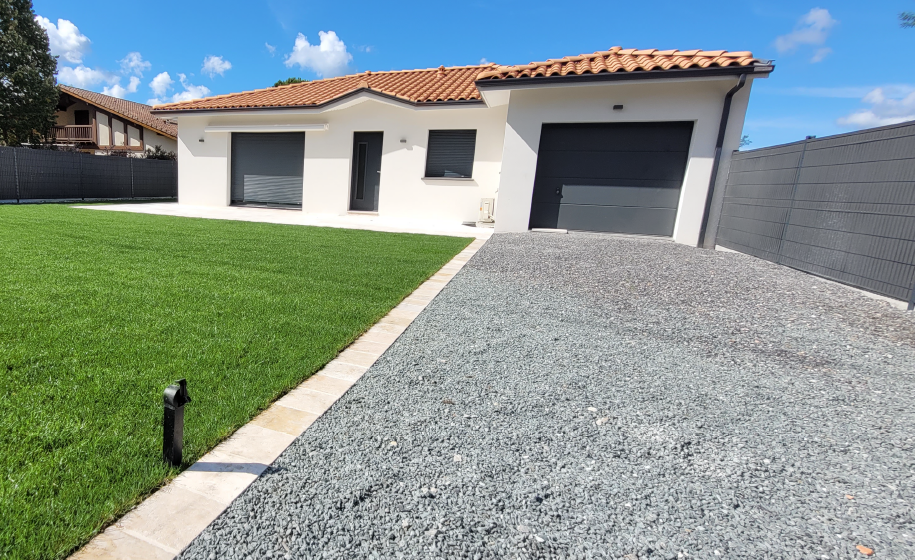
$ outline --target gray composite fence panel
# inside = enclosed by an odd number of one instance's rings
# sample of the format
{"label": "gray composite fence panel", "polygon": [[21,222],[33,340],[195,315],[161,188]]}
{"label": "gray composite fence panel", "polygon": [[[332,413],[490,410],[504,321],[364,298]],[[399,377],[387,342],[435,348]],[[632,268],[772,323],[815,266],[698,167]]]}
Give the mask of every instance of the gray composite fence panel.
{"label": "gray composite fence panel", "polygon": [[177,162],[173,160],[156,160],[137,158],[102,156],[72,152],[23,148],[0,147],[0,202],[19,202],[61,200],[109,200],[143,198],[177,198]]}
{"label": "gray composite fence panel", "polygon": [[717,235],[718,245],[893,298],[909,301],[915,289],[915,121],[852,133],[736,153],[732,156]]}

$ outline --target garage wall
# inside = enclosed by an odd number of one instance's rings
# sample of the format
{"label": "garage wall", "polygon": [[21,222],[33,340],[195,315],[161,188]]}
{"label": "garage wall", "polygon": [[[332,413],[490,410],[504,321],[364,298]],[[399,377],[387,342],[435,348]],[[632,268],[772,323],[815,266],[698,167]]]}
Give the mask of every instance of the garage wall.
{"label": "garage wall", "polygon": [[[362,99],[341,108],[317,114],[285,113],[246,115],[179,116],[179,203],[222,207],[229,204],[229,133],[203,133],[206,126],[328,123],[327,131],[310,131],[305,134],[303,211],[316,214],[344,214],[348,212],[353,135],[354,131],[383,131],[384,135],[379,200],[379,216],[458,221],[477,220],[480,199],[495,197],[498,186],[507,108],[466,107],[451,109],[417,109],[391,102]],[[423,178],[429,129],[478,129],[472,181]]]}
{"label": "garage wall", "polygon": [[[675,241],[693,245],[697,243],[713,159],[716,140],[725,93],[738,82],[736,78],[682,81],[621,82],[595,85],[511,90],[506,124],[501,177],[496,212],[496,232],[527,232],[542,123],[695,121],[674,236]],[[724,152],[729,155],[738,146],[751,86],[749,79],[747,85],[733,97],[729,129],[725,139]],[[623,111],[614,111],[612,107],[619,104],[625,105]]]}
{"label": "garage wall", "polygon": [[208,117],[185,116],[179,118],[178,151],[178,204],[206,206],[228,206],[230,201],[229,178],[229,133],[204,133],[204,129],[208,124]]}

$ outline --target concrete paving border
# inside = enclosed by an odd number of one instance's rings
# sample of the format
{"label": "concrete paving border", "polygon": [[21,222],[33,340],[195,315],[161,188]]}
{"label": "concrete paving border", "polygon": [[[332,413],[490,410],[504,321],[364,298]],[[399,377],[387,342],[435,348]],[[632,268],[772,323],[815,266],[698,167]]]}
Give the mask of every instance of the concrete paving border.
{"label": "concrete paving border", "polygon": [[266,410],[120,519],[71,556],[72,560],[150,559],[169,560],[174,558],[215,519],[300,435],[322,414],[342,396],[387,349],[482,246],[487,239],[476,239],[383,318],[321,370],[274,403]]}

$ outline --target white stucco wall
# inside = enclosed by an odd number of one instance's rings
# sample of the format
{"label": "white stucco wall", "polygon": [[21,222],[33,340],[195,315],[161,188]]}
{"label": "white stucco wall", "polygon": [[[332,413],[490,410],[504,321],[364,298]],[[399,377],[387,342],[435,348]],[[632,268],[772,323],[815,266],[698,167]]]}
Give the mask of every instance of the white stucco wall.
{"label": "white stucco wall", "polygon": [[159,145],[166,151],[177,152],[177,140],[162,135],[148,128],[144,128],[143,135],[144,144],[146,149],[152,149],[154,146]]}
{"label": "white stucco wall", "polygon": [[[353,132],[380,131],[384,133],[378,207],[380,216],[443,220],[455,222],[477,220],[480,198],[494,198],[498,187],[503,134],[505,130],[506,107],[488,108],[484,106],[443,109],[417,109],[400,104],[366,98],[348,106],[316,114],[288,112],[276,114],[215,114],[208,116],[177,116],[179,125],[179,203],[225,207],[230,201],[230,133],[203,131],[208,126],[316,124],[327,123],[328,131],[306,131],[304,155],[303,212],[319,214],[345,214],[349,209]],[[477,129],[477,136],[472,180],[424,179],[428,132],[435,129]]]}
{"label": "white stucco wall", "polygon": [[[698,239],[715,149],[715,145],[725,93],[737,83],[737,77],[711,80],[620,82],[570,87],[548,87],[533,89],[517,89],[511,91],[506,125],[499,196],[496,206],[496,232],[528,231],[529,220],[541,129],[544,123],[685,121],[693,121],[694,125],[687,167],[673,239],[680,243],[695,245]],[[751,85],[749,79],[747,85],[734,97],[724,151],[728,154],[738,146]],[[623,111],[613,111],[612,106],[622,104]]]}
{"label": "white stucco wall", "polygon": [[[384,135],[378,214],[385,216],[456,221],[477,220],[480,198],[496,198],[496,232],[527,231],[541,131],[543,123],[693,121],[693,132],[674,234],[676,242],[695,245],[699,235],[725,93],[737,83],[737,77],[726,78],[678,81],[659,80],[520,89],[497,93],[489,99],[493,106],[419,109],[367,96],[319,113],[292,110],[200,115],[178,115],[179,204],[222,206],[230,204],[230,132],[204,132],[207,126],[246,126],[328,124],[328,130],[306,132],[304,155],[303,211],[318,214],[346,214],[349,204],[353,132],[383,131]],[[429,129],[476,129],[478,133],[472,182],[423,178]],[[734,96],[720,170],[725,174],[730,154],[738,146],[752,83],[749,79],[745,87]],[[625,105],[622,111],[613,111],[612,106]]]}

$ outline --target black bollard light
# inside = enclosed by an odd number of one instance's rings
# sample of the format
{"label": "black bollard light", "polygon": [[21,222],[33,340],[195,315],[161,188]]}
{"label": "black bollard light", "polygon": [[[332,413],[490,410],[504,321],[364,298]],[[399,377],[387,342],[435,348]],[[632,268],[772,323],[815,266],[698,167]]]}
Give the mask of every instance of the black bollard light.
{"label": "black bollard light", "polygon": [[163,460],[174,466],[180,466],[182,461],[184,416],[184,406],[191,401],[187,391],[186,379],[180,379],[174,384],[168,386],[163,393],[164,405]]}

